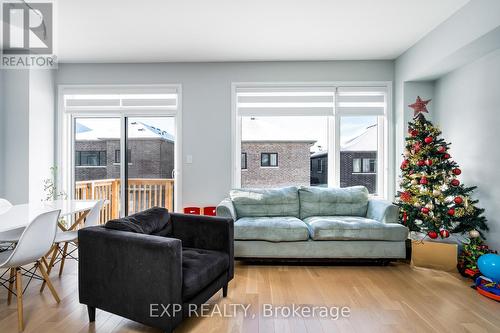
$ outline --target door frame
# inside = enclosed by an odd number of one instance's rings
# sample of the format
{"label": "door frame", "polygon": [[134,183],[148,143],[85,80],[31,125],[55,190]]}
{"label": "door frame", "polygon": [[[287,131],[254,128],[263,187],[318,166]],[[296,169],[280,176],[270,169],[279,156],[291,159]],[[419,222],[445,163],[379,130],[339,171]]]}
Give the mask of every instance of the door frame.
{"label": "door frame", "polygon": [[[148,85],[58,85],[58,92],[57,115],[56,119],[57,123],[57,139],[55,143],[57,152],[56,163],[58,167],[57,182],[58,188],[68,193],[70,198],[74,198],[75,183],[74,132],[74,119],[79,117],[96,118],[119,118],[121,127],[120,134],[120,149],[124,152],[126,127],[125,117],[175,117],[175,124],[174,169],[174,211],[181,211],[182,207],[182,91],[182,84],[152,84]],[[150,89],[175,89],[177,93],[177,107],[175,110],[169,109],[159,109],[143,111],[139,110],[129,110],[121,109],[97,111],[93,110],[85,110],[66,112],[64,105],[64,94],[68,89],[75,90],[83,90],[91,88],[112,89],[128,88],[143,89],[145,93]],[[120,178],[124,177],[126,166],[124,162],[126,154],[121,154]],[[121,202],[125,202],[125,182],[121,181]],[[125,205],[121,205],[120,210],[120,217],[125,215]]]}

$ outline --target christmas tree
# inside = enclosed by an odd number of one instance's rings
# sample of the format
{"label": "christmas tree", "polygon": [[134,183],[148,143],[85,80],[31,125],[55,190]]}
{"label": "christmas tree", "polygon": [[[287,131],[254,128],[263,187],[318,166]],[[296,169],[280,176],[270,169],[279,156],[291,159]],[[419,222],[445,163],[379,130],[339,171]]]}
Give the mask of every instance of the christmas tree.
{"label": "christmas tree", "polygon": [[472,238],[484,236],[481,231],[488,230],[485,217],[483,215],[484,209],[476,207],[478,201],[471,198],[472,193],[477,187],[465,187],[457,177],[462,173],[458,164],[452,160],[449,151],[450,144],[440,138],[441,131],[429,121],[425,117],[423,113],[428,111],[426,107],[430,100],[425,101],[418,97],[416,102],[408,106],[414,109],[414,120],[408,124],[408,135],[405,141],[404,159],[401,165],[402,176],[396,204],[400,207],[400,221],[412,231],[424,233],[433,240],[438,237],[447,238],[452,233],[464,234]]}

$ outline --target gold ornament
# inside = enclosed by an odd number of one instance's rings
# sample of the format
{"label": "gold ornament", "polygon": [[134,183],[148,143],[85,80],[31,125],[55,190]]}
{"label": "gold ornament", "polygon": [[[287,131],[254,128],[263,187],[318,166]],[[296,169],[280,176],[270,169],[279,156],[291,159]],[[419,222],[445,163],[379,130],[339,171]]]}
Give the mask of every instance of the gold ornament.
{"label": "gold ornament", "polygon": [[476,238],[480,236],[479,232],[476,230],[473,230],[469,231],[469,236],[472,238]]}
{"label": "gold ornament", "polygon": [[441,195],[441,191],[440,191],[436,189],[434,191],[433,189],[432,195],[435,197],[439,197]]}
{"label": "gold ornament", "polygon": [[418,183],[416,179],[414,179],[411,181],[411,185],[417,185]]}
{"label": "gold ornament", "polygon": [[424,206],[431,210],[435,209],[434,208],[434,205],[431,203],[429,203]]}

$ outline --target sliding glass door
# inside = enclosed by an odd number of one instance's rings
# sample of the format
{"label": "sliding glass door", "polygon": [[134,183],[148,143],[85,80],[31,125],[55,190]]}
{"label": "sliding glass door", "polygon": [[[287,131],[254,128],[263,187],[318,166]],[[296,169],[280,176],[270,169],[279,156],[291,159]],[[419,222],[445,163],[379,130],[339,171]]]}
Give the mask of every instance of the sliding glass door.
{"label": "sliding glass door", "polygon": [[121,123],[122,121],[120,117],[74,117],[74,141],[73,145],[74,149],[74,195],[75,199],[84,199],[93,200],[102,199],[107,200],[101,213],[101,223],[110,219],[119,217],[120,213],[120,187],[122,175],[120,168],[115,162],[113,154],[116,149],[120,147],[121,137]]}
{"label": "sliding glass door", "polygon": [[[128,198],[126,210],[129,215],[155,206],[167,208],[170,212],[174,209],[175,146],[176,139],[175,128],[175,117],[126,117],[127,126],[125,147],[128,154],[122,157],[126,160],[125,176],[127,183],[127,194]],[[117,149],[113,152],[116,164],[121,162],[122,156],[121,150]]]}
{"label": "sliding glass door", "polygon": [[180,85],[149,85],[131,86],[127,85],[107,86],[61,86],[59,94],[59,104],[61,111],[58,120],[58,163],[60,167],[60,186],[69,196],[77,199],[106,200],[105,206],[101,214],[101,222],[135,213],[155,206],[164,207],[173,212],[180,207],[178,178],[180,173],[177,163],[180,155],[179,145],[177,141],[181,121],[180,104]]}

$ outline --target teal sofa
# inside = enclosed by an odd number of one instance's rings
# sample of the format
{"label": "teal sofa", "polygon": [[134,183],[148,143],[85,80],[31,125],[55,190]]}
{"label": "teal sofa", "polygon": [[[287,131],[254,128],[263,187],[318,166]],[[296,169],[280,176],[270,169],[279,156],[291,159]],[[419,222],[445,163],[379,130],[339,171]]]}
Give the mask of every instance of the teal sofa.
{"label": "teal sofa", "polygon": [[223,200],[217,207],[217,216],[234,218],[234,254],[237,259],[293,258],[326,259],[330,258],[349,259],[397,259],[406,257],[405,242],[408,236],[408,228],[398,223],[398,207],[387,201],[369,197],[367,189],[362,186],[344,188],[294,187],[271,189],[235,189],[230,192],[229,198]]}

